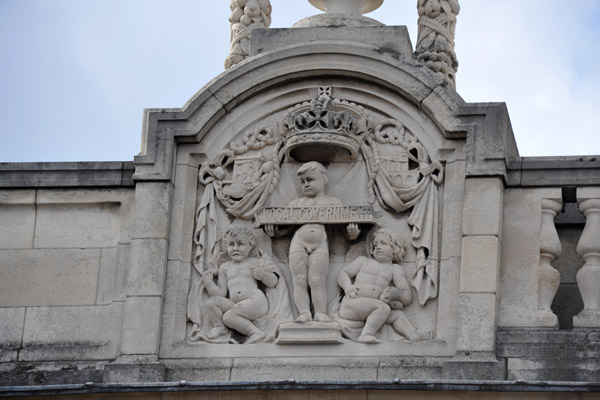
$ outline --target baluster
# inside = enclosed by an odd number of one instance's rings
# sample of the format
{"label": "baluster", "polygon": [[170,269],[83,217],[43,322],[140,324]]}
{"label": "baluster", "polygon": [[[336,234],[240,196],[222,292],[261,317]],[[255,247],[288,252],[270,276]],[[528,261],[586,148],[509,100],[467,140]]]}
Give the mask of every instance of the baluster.
{"label": "baluster", "polygon": [[576,277],[578,285],[584,304],[584,310],[573,319],[573,325],[576,327],[600,327],[600,198],[589,198],[583,199],[580,195],[581,191],[578,192],[579,207],[586,217],[586,224],[577,247],[577,253],[583,257],[585,261],[584,265],[578,272]]}
{"label": "baluster", "polygon": [[552,302],[560,284],[560,273],[551,264],[561,253],[561,245],[554,222],[554,218],[562,209],[562,202],[549,199],[542,199],[542,213],[540,239],[540,258],[537,276],[538,278],[538,320],[542,326],[549,326],[558,327],[558,319],[551,309]]}

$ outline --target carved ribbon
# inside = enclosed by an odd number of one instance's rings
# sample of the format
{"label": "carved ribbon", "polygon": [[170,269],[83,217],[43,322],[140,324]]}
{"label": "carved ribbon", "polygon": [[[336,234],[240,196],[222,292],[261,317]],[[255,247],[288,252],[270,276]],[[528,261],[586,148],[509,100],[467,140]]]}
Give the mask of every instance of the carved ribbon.
{"label": "carved ribbon", "polygon": [[[422,28],[427,26],[428,30],[424,29],[420,31],[417,39],[418,47],[423,38],[434,32],[443,36],[450,44],[454,43],[454,34],[448,27],[449,23],[454,24],[456,23],[456,15],[460,8],[455,0],[451,6],[447,1],[441,1],[439,4],[441,9],[444,11],[434,18],[425,14],[419,18],[419,24]],[[419,5],[420,9],[425,6],[425,1],[421,1]]]}
{"label": "carved ribbon", "polygon": [[438,191],[437,186],[443,179],[443,167],[438,161],[428,162],[428,157],[422,145],[416,141],[409,146],[409,157],[411,151],[416,151],[422,178],[416,185],[406,188],[400,187],[384,169],[378,167],[376,159],[372,140],[368,139],[362,149],[366,159],[368,172],[374,182],[372,186],[375,195],[381,205],[398,213],[404,212],[413,208],[407,222],[412,228],[412,244],[417,250],[416,268],[411,281],[417,292],[420,304],[424,306],[431,299],[437,297],[437,279],[439,266],[438,245]]}

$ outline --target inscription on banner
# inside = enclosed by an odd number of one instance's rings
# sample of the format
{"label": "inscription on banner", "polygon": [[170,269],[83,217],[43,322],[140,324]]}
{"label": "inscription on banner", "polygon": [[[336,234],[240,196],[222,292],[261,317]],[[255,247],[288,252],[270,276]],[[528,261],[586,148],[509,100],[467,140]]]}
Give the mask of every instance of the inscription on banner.
{"label": "inscription on banner", "polygon": [[299,225],[311,223],[326,224],[340,224],[357,223],[378,225],[375,219],[374,211],[372,206],[313,206],[311,207],[274,207],[266,208],[260,213],[256,215],[255,223],[257,227],[264,225]]}

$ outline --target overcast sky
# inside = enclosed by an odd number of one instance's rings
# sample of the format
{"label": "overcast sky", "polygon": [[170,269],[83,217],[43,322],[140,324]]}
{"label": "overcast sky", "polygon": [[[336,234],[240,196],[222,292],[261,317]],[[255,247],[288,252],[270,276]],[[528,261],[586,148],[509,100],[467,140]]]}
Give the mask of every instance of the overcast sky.
{"label": "overcast sky", "polygon": [[[229,0],[0,0],[0,162],[19,161],[128,161],[139,152],[143,108],[180,107],[212,78],[223,72],[223,62],[229,50]],[[459,0],[462,8],[458,18],[456,50],[460,64],[457,79],[457,90],[467,102],[488,102],[503,101],[507,103],[521,156],[600,154],[600,130],[597,118],[600,114],[600,0]],[[416,41],[417,21],[416,0],[386,0],[380,9],[368,15],[388,25],[407,25],[414,45]],[[273,27],[288,27],[302,18],[319,13],[305,0],[271,0]]]}

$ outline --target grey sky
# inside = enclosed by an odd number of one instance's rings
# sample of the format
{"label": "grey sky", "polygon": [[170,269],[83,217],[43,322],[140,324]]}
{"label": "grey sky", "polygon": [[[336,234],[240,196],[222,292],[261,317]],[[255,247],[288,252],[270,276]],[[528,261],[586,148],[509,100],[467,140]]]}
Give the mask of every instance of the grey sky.
{"label": "grey sky", "polygon": [[[180,107],[210,80],[223,71],[223,61],[229,50],[229,0],[0,0],[0,113],[2,145],[0,149],[0,161],[44,161],[131,160],[139,150],[143,107]],[[600,111],[596,98],[600,87],[600,1],[596,0],[460,0],[462,9],[458,20],[456,49],[460,63],[457,79],[458,92],[469,102],[507,101],[521,155],[555,155],[600,154],[599,128],[595,117]],[[381,8],[369,16],[389,25],[407,25],[414,44],[417,27],[416,0],[386,0]],[[273,27],[286,27],[303,18],[318,13],[306,0],[271,0],[273,7]]]}

